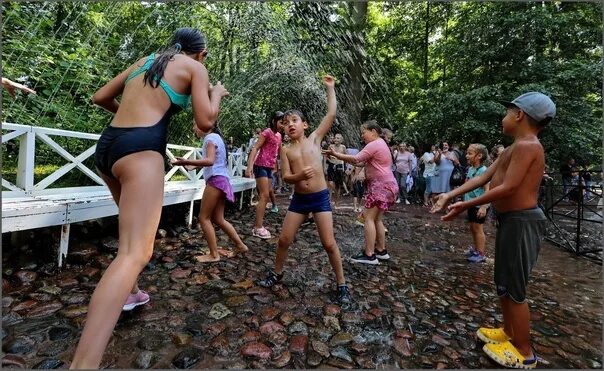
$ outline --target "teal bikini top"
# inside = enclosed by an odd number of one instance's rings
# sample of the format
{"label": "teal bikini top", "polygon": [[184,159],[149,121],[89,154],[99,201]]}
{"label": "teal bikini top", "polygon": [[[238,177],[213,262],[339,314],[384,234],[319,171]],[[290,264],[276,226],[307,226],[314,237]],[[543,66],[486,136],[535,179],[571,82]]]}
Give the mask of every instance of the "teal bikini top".
{"label": "teal bikini top", "polygon": [[[191,101],[191,96],[187,94],[180,94],[176,92],[162,79],[158,83],[168,96],[172,104],[176,105],[182,109],[186,109],[189,105]],[[153,53],[148,58],[144,65],[131,73],[126,79],[126,83],[142,73],[147,71],[151,66],[154,60],[155,56]]]}

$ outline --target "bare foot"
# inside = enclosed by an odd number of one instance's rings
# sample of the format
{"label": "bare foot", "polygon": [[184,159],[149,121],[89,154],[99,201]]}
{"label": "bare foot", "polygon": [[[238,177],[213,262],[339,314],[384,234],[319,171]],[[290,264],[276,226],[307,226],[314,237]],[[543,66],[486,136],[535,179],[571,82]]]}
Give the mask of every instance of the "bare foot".
{"label": "bare foot", "polygon": [[235,250],[235,254],[241,254],[246,252],[249,251],[249,248],[244,244],[240,246],[237,246]]}
{"label": "bare foot", "polygon": [[216,249],[218,250],[219,255],[221,255],[225,257],[230,258],[236,255],[235,254],[233,251],[227,249],[221,248]]}
{"label": "bare foot", "polygon": [[206,254],[208,255],[201,255],[195,256],[196,261],[201,263],[212,262],[216,262],[220,260],[220,256],[215,257],[210,254]]}

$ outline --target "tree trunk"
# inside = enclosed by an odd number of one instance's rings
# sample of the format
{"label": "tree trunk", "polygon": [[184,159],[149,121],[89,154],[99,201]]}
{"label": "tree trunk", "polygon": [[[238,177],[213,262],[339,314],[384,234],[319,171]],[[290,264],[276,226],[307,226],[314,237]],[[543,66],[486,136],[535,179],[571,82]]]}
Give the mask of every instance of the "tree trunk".
{"label": "tree trunk", "polygon": [[426,7],[425,32],[424,39],[424,45],[425,49],[424,58],[423,84],[425,89],[429,88],[428,87],[429,61],[428,63],[429,53],[429,30],[430,26],[429,22],[430,14],[430,2],[426,2]]}
{"label": "tree trunk", "polygon": [[344,99],[348,116],[346,122],[339,122],[336,129],[340,131],[348,145],[354,145],[355,147],[359,140],[359,127],[362,122],[363,104],[364,94],[363,79],[364,71],[363,66],[365,59],[365,29],[367,13],[367,2],[354,2],[348,4],[350,15],[351,33],[353,38],[351,47],[352,49],[352,62],[348,66],[348,91]]}

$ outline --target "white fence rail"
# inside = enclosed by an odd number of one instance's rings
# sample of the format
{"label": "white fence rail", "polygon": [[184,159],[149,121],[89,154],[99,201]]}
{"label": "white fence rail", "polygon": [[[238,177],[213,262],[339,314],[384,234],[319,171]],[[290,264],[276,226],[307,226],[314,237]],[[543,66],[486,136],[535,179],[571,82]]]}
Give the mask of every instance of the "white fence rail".
{"label": "white fence rail", "polygon": [[[62,229],[58,262],[60,267],[67,253],[70,223],[117,215],[118,209],[103,181],[94,170],[86,166],[83,162],[94,155],[99,134],[95,134],[9,123],[3,123],[1,141],[3,145],[11,141],[18,141],[17,175],[13,184],[2,176],[2,233],[52,226],[61,225]],[[183,166],[173,166],[165,174],[164,206],[190,201],[190,210],[187,223],[192,224],[193,201],[201,199],[205,185],[201,169],[187,171]],[[35,178],[37,141],[44,143],[68,162],[34,184]],[[255,189],[255,180],[241,177],[245,168],[243,155],[237,152],[228,154],[228,165],[234,192],[241,192]],[[180,157],[188,159],[201,159],[200,149],[196,147],[168,144],[166,154],[170,160]],[[96,186],[53,187],[60,178],[74,171],[78,171],[94,182]],[[84,146],[85,150],[78,154],[72,154],[55,140],[60,137],[90,141],[90,145]],[[176,174],[184,176],[185,180],[177,179]]]}

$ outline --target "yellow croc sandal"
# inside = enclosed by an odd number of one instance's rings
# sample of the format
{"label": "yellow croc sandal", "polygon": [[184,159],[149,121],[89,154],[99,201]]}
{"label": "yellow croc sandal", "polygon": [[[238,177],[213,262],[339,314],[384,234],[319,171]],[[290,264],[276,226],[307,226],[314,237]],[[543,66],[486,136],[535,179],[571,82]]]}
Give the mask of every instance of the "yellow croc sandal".
{"label": "yellow croc sandal", "polygon": [[512,339],[505,333],[503,328],[479,328],[476,334],[479,339],[485,343],[490,344],[495,344],[505,342]]}
{"label": "yellow croc sandal", "polygon": [[505,367],[521,369],[532,369],[536,367],[537,363],[537,356],[533,353],[533,358],[525,358],[509,341],[496,344],[484,344],[483,350],[487,355],[497,363]]}

